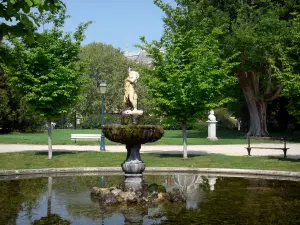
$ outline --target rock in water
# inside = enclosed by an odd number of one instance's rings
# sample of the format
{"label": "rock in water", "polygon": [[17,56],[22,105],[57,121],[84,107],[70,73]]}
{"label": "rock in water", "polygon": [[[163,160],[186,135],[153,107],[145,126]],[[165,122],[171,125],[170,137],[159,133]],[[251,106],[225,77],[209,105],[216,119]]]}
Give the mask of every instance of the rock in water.
{"label": "rock in water", "polygon": [[172,191],[167,193],[167,197],[170,202],[185,202],[186,200],[186,198],[184,194],[178,189],[175,189],[175,187]]}
{"label": "rock in water", "polygon": [[136,194],[134,194],[136,193],[131,191],[123,192],[123,191],[119,193],[118,197],[118,201],[120,202],[124,202],[133,203],[138,201],[138,198]]}
{"label": "rock in water", "polygon": [[105,204],[110,204],[108,205],[112,204],[116,204],[118,202],[116,196],[112,193],[106,193],[108,194],[104,194],[101,198],[101,201]]}

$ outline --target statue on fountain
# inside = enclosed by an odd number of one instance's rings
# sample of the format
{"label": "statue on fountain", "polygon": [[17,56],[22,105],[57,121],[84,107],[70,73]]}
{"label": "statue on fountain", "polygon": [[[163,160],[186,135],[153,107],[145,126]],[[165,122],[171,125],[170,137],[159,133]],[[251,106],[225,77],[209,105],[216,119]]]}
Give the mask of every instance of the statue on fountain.
{"label": "statue on fountain", "polygon": [[143,114],[143,110],[138,110],[137,107],[137,100],[138,98],[137,94],[135,90],[136,84],[139,78],[139,73],[135,71],[131,70],[131,69],[129,66],[128,72],[128,76],[125,80],[125,88],[124,101],[126,109],[122,114],[133,115],[141,115]]}

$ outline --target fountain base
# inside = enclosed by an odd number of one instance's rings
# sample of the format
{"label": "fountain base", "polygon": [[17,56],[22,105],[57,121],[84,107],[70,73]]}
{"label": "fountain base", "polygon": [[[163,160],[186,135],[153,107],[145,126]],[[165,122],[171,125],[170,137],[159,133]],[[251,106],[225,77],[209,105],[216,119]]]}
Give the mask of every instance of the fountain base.
{"label": "fountain base", "polygon": [[125,173],[125,176],[130,177],[140,177],[145,169],[145,163],[141,160],[140,153],[141,144],[137,143],[133,143],[135,144],[126,144],[127,154],[127,156],[125,162],[121,164],[122,169]]}

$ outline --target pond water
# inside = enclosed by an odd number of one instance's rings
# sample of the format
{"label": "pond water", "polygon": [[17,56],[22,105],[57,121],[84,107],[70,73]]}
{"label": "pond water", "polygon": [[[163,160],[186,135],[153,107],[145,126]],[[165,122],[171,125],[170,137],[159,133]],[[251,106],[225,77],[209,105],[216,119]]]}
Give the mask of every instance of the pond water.
{"label": "pond water", "polygon": [[144,182],[150,184],[154,183],[164,185],[168,191],[176,187],[184,192],[187,198],[186,203],[168,203],[152,205],[138,205],[132,204],[113,206],[105,206],[89,196],[93,186],[104,187],[120,186],[123,181],[123,175],[109,174],[77,175],[43,177],[21,178],[1,178],[0,183],[0,224],[108,224],[114,224],[118,225],[125,224],[244,224],[300,224],[300,181],[253,178],[228,177],[205,174],[170,174],[144,175]]}

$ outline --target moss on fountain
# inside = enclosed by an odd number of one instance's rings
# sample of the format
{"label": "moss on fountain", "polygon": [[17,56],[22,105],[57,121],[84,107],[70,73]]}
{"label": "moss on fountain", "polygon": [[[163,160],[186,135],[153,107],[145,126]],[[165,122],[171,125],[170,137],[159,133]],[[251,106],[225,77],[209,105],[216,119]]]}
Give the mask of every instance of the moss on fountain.
{"label": "moss on fountain", "polygon": [[103,128],[103,132],[105,136],[105,137],[114,142],[116,142],[124,144],[131,144],[135,143],[144,144],[150,142],[154,142],[160,139],[163,135],[164,131],[162,126],[158,125],[104,125]]}

